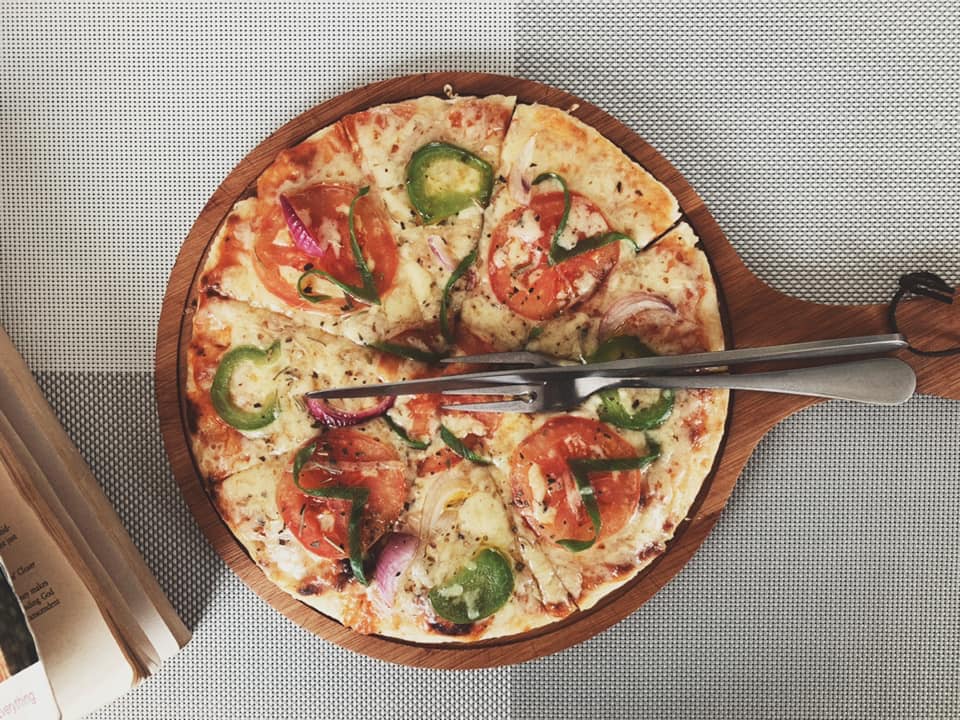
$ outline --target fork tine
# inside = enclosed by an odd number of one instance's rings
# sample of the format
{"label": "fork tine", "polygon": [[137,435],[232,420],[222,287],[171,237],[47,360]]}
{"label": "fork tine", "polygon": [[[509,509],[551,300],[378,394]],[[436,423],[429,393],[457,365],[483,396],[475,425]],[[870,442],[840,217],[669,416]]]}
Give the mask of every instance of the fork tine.
{"label": "fork tine", "polygon": [[480,395],[507,396],[511,399],[498,401],[452,404],[442,406],[444,410],[471,412],[515,412],[530,413],[538,411],[542,404],[539,400],[540,386],[522,383],[493,386],[478,387],[470,389],[445,391],[443,395],[462,396]]}
{"label": "fork tine", "polygon": [[517,384],[507,384],[501,385],[479,386],[463,389],[450,389],[442,391],[442,395],[452,395],[456,396],[463,395],[506,395],[512,397],[525,394],[529,395],[535,391],[538,387],[530,384],[519,383]]}
{"label": "fork tine", "polygon": [[509,352],[488,353],[444,358],[440,363],[449,364],[455,363],[501,365],[526,365],[534,367],[544,367],[554,364],[549,358],[540,354],[527,351],[515,351]]}
{"label": "fork tine", "polygon": [[444,410],[468,412],[490,412],[497,413],[506,412],[533,413],[538,411],[539,406],[537,402],[532,400],[515,400],[495,402],[475,403],[469,403],[454,405],[449,405],[441,406]]}

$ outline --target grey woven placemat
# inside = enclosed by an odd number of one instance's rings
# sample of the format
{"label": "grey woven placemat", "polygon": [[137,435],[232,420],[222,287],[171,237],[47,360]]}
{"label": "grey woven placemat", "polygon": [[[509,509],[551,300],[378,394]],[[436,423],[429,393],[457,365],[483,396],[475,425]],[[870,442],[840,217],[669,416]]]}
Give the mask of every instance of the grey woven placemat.
{"label": "grey woven placemat", "polygon": [[580,647],[517,668],[459,673],[402,669],[344,652],[294,627],[245,588],[210,550],[179,497],[159,442],[151,373],[155,326],[166,277],[189,226],[219,181],[256,143],[296,113],[359,84],[400,74],[441,69],[483,70],[532,77],[577,93],[625,121],[670,158],[700,192],[750,266],[775,287],[812,300],[887,301],[899,272],[924,267],[960,283],[960,12],[955,5],[532,3],[321,4],[4,5],[0,22],[0,315],[170,596],[196,633],[192,643],[156,676],[94,718],[378,718],[957,717],[960,713],[960,549],[960,404],[923,397],[895,410],[826,404],[785,422],[760,444],[715,532],[681,575],[635,615]]}

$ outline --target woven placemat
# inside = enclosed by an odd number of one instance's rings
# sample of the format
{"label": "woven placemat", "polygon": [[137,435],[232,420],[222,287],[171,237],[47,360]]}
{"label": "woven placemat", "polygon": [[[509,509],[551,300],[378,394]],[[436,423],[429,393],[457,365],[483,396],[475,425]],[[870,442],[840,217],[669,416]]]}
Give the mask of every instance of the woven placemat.
{"label": "woven placemat", "polygon": [[260,140],[295,114],[360,84],[405,73],[454,68],[518,74],[568,89],[616,115],[661,150],[699,190],[738,250],[761,277],[790,294],[823,301],[874,302],[890,299],[900,272],[929,268],[960,284],[960,12],[955,5],[570,3],[319,3],[304,4],[8,5],[0,19],[0,317],[196,637],[161,673],[92,718],[580,718],[957,717],[960,713],[960,450],[960,404],[927,397],[887,410],[831,402],[784,422],[760,444],[715,532],[681,575],[635,615],[582,646],[516,668],[456,673],[399,668],[344,652],[298,629],[245,588],[210,550],[179,497],[159,439],[151,372],[156,322],[167,274],[188,227],[223,176]]}

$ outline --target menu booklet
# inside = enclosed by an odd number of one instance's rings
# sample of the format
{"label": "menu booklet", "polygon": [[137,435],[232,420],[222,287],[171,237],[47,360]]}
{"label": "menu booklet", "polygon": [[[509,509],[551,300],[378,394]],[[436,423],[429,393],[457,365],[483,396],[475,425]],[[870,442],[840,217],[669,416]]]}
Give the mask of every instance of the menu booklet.
{"label": "menu booklet", "polygon": [[[71,442],[6,334],[0,329],[0,560],[6,569],[7,593],[0,586],[0,718],[78,718],[118,697],[155,670],[187,642],[190,635],[151,574],[76,447]],[[43,715],[44,687],[52,696],[53,714]],[[29,651],[31,637],[35,642],[35,651]],[[148,478],[143,491],[149,493]]]}

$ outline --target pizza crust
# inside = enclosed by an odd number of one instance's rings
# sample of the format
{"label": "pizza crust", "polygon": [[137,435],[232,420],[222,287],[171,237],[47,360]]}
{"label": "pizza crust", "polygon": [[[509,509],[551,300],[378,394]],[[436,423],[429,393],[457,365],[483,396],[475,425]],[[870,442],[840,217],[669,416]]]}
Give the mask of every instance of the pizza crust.
{"label": "pizza crust", "polygon": [[[595,130],[559,109],[548,106],[519,104],[516,108],[503,145],[500,165],[506,181],[499,183],[485,214],[479,245],[479,283],[464,299],[463,318],[471,330],[502,350],[526,346],[560,357],[581,358],[598,342],[598,320],[604,309],[593,302],[576,302],[559,316],[541,320],[524,317],[508,310],[492,290],[490,264],[505,261],[490,251],[495,230],[524,206],[524,198],[543,192],[558,192],[561,186],[552,179],[535,186],[531,183],[542,173],[554,172],[561,176],[570,192],[585,198],[596,207],[605,223],[596,224],[596,217],[583,213],[583,204],[573,201],[567,224],[567,237],[575,228],[590,236],[609,230],[626,234],[642,249],[665,235],[680,218],[679,205],[668,189]],[[631,273],[646,262],[625,242],[621,242],[618,266],[606,283],[600,283],[600,293],[614,281],[627,286],[637,285]],[[521,226],[514,231],[519,240],[514,244],[521,250],[529,239]],[[585,274],[584,289],[595,281]],[[528,344],[531,333],[538,334],[540,339]],[[694,270],[700,280],[702,267]]]}

